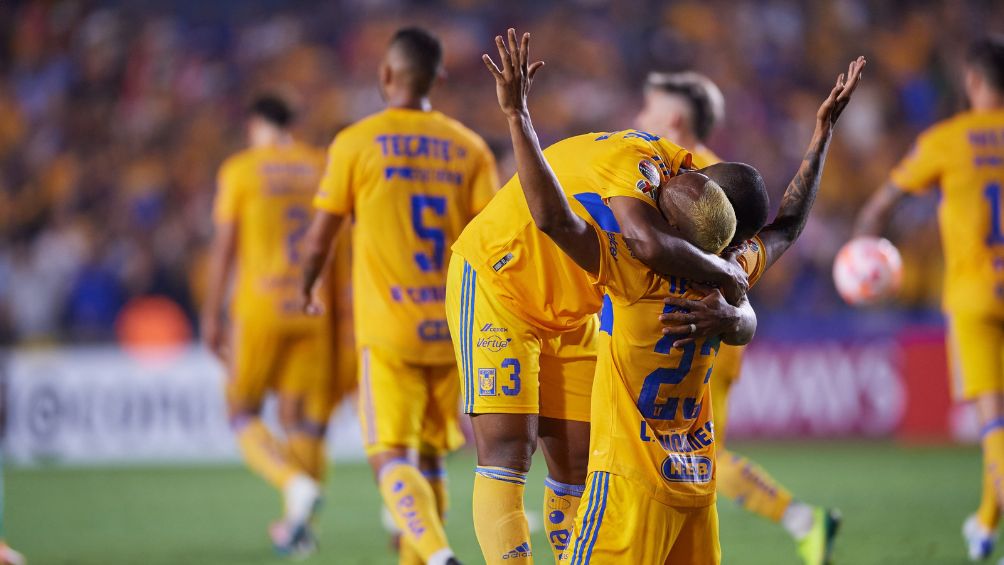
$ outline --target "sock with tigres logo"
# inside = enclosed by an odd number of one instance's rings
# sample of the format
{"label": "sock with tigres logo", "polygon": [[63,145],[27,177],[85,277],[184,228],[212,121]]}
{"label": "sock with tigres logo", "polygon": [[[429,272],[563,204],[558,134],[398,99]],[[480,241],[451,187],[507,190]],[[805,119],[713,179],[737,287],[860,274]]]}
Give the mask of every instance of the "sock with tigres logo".
{"label": "sock with tigres logo", "polygon": [[993,477],[986,469],[986,463],[984,463],[983,482],[980,504],[977,510],[976,515],[979,523],[989,531],[996,531],[998,525],[1000,520],[1001,510],[1001,506]]}
{"label": "sock with tigres logo", "polygon": [[525,514],[523,501],[526,478],[525,472],[503,467],[478,466],[475,471],[473,502],[475,532],[485,560],[488,565],[505,564],[529,564],[533,562],[528,523]]}
{"label": "sock with tigres logo", "polygon": [[[434,493],[437,507],[441,520],[445,523],[446,514],[449,506],[449,495],[447,485],[447,476],[445,468],[437,471],[421,471],[423,476],[427,479]],[[403,535],[400,540],[398,565],[422,565],[423,562],[417,551],[408,541]]]}
{"label": "sock with tigres logo", "polygon": [[779,522],[792,500],[792,494],[763,469],[751,461],[737,454],[722,449],[718,451],[717,488],[718,492],[736,501],[749,511],[775,522]]}
{"label": "sock with tigres logo", "polygon": [[545,480],[544,503],[544,526],[556,563],[568,562],[570,556],[571,537],[577,511],[586,485],[574,485],[558,482],[547,476]]}
{"label": "sock with tigres logo", "polygon": [[446,561],[453,553],[447,541],[442,522],[439,517],[435,493],[429,483],[416,466],[404,460],[395,460],[384,465],[378,476],[379,489],[385,503],[402,535],[402,549],[406,544],[412,546],[423,562],[432,564]]}

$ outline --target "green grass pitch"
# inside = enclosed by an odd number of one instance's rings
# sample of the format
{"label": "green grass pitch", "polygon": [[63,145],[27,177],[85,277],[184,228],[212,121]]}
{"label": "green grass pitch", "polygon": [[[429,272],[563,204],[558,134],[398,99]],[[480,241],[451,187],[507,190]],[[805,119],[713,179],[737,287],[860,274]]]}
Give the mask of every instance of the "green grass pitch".
{"label": "green grass pitch", "polygon": [[[64,564],[234,564],[283,563],[272,555],[264,529],[277,510],[278,495],[246,470],[236,466],[152,467],[45,469],[7,469],[6,527],[10,543],[25,553],[33,565]],[[759,461],[804,500],[841,507],[845,520],[836,552],[837,564],[938,564],[966,562],[959,532],[962,519],[977,505],[980,459],[976,447],[906,447],[888,443],[736,443],[734,449]],[[378,495],[366,466],[358,463],[340,465],[333,465],[320,527],[321,552],[304,563],[395,564],[379,521]],[[793,544],[779,527],[747,514],[725,499],[719,502],[724,563],[742,565],[797,564]],[[470,564],[481,562],[470,518],[473,455],[464,451],[450,460],[453,507],[447,529],[459,557]],[[527,507],[540,512],[544,462],[538,458],[527,486]],[[538,563],[553,561],[543,536],[538,532],[532,541]]]}

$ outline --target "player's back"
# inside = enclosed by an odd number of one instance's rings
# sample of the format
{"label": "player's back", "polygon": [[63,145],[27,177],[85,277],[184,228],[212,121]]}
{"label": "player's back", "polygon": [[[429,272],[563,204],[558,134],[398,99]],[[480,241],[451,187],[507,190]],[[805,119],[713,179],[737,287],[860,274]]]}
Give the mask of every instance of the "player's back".
{"label": "player's back", "polygon": [[[561,331],[577,327],[600,309],[602,296],[591,284],[586,274],[543,233],[533,223],[518,176],[514,176],[499,192],[490,204],[467,227],[454,249],[468,261],[479,274],[479,280],[491,285],[499,296],[524,318],[546,329]],[[649,193],[682,166],[690,166],[690,154],[678,146],[656,136],[634,130],[586,134],[559,141],[545,150],[544,154],[567,195],[573,211],[597,227],[606,228],[616,222],[605,201],[612,196],[631,196],[653,203]]]}
{"label": "player's back", "polygon": [[353,215],[353,284],[357,345],[389,349],[411,362],[444,364],[453,362],[453,354],[444,309],[446,271],[450,248],[470,219],[488,202],[497,187],[494,159],[483,140],[458,122],[438,112],[390,108],[358,122],[337,135],[329,151],[329,165],[314,203],[317,207],[328,212]]}
{"label": "player's back", "polygon": [[299,285],[302,277],[303,241],[311,216],[310,201],[323,169],[323,152],[305,144],[294,142],[290,144],[247,149],[232,156],[220,167],[219,190],[214,214],[218,222],[237,222],[237,273],[234,297],[235,316],[298,326],[315,326],[318,322],[301,314],[299,303]]}
{"label": "player's back", "polygon": [[[672,345],[681,336],[662,336],[659,314],[674,311],[662,302],[667,295],[699,300],[704,294],[692,289],[685,278],[658,276],[631,254],[620,234],[608,232],[603,239],[609,243],[602,251],[598,284],[608,293],[610,311],[604,315],[601,331],[608,334],[599,355],[593,394],[590,470],[608,471],[652,486],[654,496],[667,504],[701,506],[712,503],[714,494],[714,438],[709,390],[709,381],[720,344],[718,336],[677,348]],[[756,282],[764,264],[761,245],[755,241],[745,243],[740,259],[750,276],[751,285]]]}
{"label": "player's back", "polygon": [[1004,109],[986,112],[965,112],[935,125],[920,136],[912,153],[894,170],[891,181],[899,188],[909,191],[920,191],[932,185],[941,186],[939,214],[945,258],[946,282],[944,292],[945,307],[954,312],[969,311],[1004,319],[1004,209]]}

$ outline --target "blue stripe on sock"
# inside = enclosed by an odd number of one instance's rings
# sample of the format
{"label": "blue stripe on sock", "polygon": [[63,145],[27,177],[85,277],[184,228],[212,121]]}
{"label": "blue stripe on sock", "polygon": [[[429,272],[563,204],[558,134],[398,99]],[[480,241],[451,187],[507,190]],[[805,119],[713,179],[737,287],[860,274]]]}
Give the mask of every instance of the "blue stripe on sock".
{"label": "blue stripe on sock", "polygon": [[547,476],[544,481],[546,486],[552,490],[556,494],[560,496],[570,496],[581,497],[585,490],[585,485],[575,485],[558,482],[549,476]]}
{"label": "blue stripe on sock", "polygon": [[494,473],[513,478],[524,479],[524,481],[528,473],[506,468],[478,466],[475,471],[480,471]]}
{"label": "blue stripe on sock", "polygon": [[602,473],[602,498],[595,527],[593,531],[590,543],[585,555],[584,565],[590,564],[591,553],[598,537],[605,512],[609,483],[609,473]]}
{"label": "blue stripe on sock", "polygon": [[495,473],[491,470],[477,468],[475,471],[476,474],[492,480],[521,485],[525,485],[525,478],[521,478],[517,476],[508,476]]}

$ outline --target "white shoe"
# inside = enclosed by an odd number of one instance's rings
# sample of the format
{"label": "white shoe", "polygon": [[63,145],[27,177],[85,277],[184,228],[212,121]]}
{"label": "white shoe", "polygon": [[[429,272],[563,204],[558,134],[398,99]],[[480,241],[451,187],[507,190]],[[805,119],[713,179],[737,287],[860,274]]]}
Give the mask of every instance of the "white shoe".
{"label": "white shoe", "polygon": [[318,509],[321,501],[321,492],[318,483],[306,475],[300,474],[291,479],[284,489],[285,514],[284,520],[293,526],[307,523]]}
{"label": "white shoe", "polygon": [[[993,553],[996,542],[996,533],[988,530],[980,523],[975,515],[971,515],[965,521],[963,525],[962,532],[967,548],[968,556],[970,561],[982,561],[986,559]],[[1004,559],[998,564],[1004,565]]]}
{"label": "white shoe", "polygon": [[12,549],[4,543],[0,542],[0,564],[5,565],[26,565],[26,560],[22,554]]}

